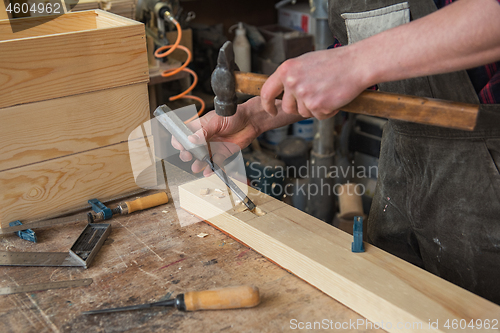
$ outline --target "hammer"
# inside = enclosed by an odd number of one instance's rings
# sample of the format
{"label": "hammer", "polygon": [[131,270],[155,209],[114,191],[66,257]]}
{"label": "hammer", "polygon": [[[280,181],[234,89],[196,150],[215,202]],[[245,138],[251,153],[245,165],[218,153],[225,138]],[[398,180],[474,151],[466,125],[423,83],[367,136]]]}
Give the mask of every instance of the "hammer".
{"label": "hammer", "polygon": [[[364,91],[350,103],[342,107],[341,110],[349,112],[424,124],[470,131],[475,127],[479,109],[479,105],[463,103],[427,98],[374,91]],[[220,48],[217,66],[213,72],[211,79],[212,88],[216,96],[214,100],[215,110],[218,115],[225,117],[235,115],[237,107],[236,92],[252,95],[260,95],[262,87],[268,77],[267,75],[253,73],[239,72],[234,59],[234,53],[232,44],[229,40]]]}

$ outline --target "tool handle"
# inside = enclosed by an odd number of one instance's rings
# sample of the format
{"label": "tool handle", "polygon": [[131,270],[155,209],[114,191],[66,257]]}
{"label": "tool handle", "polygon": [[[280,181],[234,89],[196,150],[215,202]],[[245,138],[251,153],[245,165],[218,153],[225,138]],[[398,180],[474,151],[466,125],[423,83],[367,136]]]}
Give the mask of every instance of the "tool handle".
{"label": "tool handle", "polygon": [[252,95],[259,96],[261,91],[262,87],[268,78],[269,76],[263,74],[259,74],[248,72],[239,72],[235,71],[236,87],[236,92]]}
{"label": "tool handle", "polygon": [[195,292],[184,293],[185,311],[208,310],[231,309],[242,308],[248,308],[256,306],[260,303],[260,297],[258,288],[254,286],[238,286],[212,290]]}
{"label": "tool handle", "polygon": [[[475,126],[480,105],[455,102],[436,99],[371,91],[364,91],[350,103],[340,109],[343,111],[412,122],[429,125],[465,130],[473,130]],[[262,87],[268,76],[261,74],[239,72],[235,72],[236,84],[236,91],[242,93],[254,95],[260,95]],[[277,98],[281,99],[282,95]]]}
{"label": "tool handle", "polygon": [[140,198],[136,199],[136,200],[124,202],[126,203],[128,210],[128,214],[136,211],[144,210],[149,208],[158,206],[162,204],[165,204],[169,202],[168,195],[164,192],[160,192],[155,194],[154,194]]}
{"label": "tool handle", "polygon": [[202,160],[209,154],[206,146],[192,143],[188,138],[193,133],[184,123],[177,115],[176,113],[171,111],[172,110],[165,105],[161,105],[155,110],[153,114],[160,123],[179,141],[179,143],[197,159]]}

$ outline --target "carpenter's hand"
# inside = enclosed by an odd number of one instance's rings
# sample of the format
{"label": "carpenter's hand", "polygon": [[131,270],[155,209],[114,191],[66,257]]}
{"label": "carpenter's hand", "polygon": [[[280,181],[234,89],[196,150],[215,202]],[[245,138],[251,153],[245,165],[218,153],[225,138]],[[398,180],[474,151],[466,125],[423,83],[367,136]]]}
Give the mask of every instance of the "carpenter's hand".
{"label": "carpenter's hand", "polygon": [[296,58],[285,61],[265,83],[261,93],[263,108],[272,115],[276,115],[275,98],[283,91],[282,107],[283,111],[290,114],[296,114],[306,117],[315,117],[321,120],[332,116],[337,113],[338,109],[351,101],[370,85],[364,81],[364,73],[360,73],[356,61],[356,55],[351,55],[350,46],[308,53]]}
{"label": "carpenter's hand", "polygon": [[[248,145],[261,133],[260,128],[252,120],[258,119],[257,112],[262,111],[260,98],[254,98],[238,106],[236,114],[230,117],[224,117],[218,116],[213,110],[197,120],[187,125],[195,133],[188,138],[192,143],[203,144],[210,141],[210,148],[214,162],[221,165],[224,160]],[[180,151],[180,159],[185,162],[192,160],[192,155],[182,147],[182,146],[176,139],[172,137],[172,146]],[[198,173],[204,169],[204,175],[207,176],[212,173],[210,169],[206,167],[206,163],[196,160],[192,165],[192,171]]]}

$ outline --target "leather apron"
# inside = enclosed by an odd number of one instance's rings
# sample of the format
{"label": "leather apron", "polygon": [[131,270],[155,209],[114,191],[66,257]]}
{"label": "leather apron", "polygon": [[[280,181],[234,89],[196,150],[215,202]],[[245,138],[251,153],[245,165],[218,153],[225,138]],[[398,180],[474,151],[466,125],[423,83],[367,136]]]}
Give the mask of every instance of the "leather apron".
{"label": "leather apron", "polygon": [[[379,164],[377,187],[368,219],[368,239],[375,245],[391,253],[496,303],[500,303],[500,104],[481,104],[476,130],[470,132],[390,120],[384,129]],[[387,0],[329,0],[329,23],[333,34],[343,46],[387,29],[424,16],[436,10],[433,0],[411,0],[407,1]],[[378,84],[380,90],[389,92],[478,104],[479,100],[466,71]]]}

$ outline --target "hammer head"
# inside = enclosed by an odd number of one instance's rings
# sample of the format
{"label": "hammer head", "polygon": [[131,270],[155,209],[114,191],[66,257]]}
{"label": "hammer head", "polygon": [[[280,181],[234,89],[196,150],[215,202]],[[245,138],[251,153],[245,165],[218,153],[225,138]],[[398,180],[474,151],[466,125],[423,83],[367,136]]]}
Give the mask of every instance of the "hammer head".
{"label": "hammer head", "polygon": [[234,115],[237,109],[236,86],[234,71],[237,70],[234,58],[234,53],[232,43],[228,40],[222,47],[219,52],[217,65],[211,76],[211,82],[212,88],[216,96],[214,100],[215,110],[218,115],[226,117]]}

